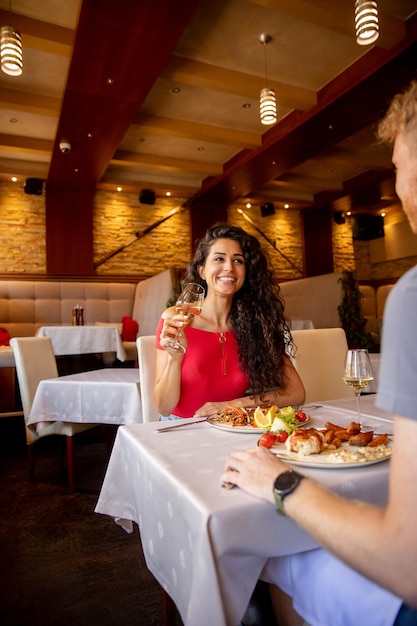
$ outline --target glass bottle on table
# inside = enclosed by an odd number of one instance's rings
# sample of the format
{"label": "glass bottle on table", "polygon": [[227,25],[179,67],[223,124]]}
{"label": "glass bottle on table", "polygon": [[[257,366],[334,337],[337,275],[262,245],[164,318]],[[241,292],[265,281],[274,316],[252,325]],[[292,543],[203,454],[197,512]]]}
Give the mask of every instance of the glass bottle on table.
{"label": "glass bottle on table", "polygon": [[[176,302],[175,307],[177,313],[185,316],[187,321],[184,323],[186,324],[201,313],[203,303],[205,296],[205,289],[200,285],[196,283],[188,283],[182,291]],[[169,352],[174,354],[183,353],[186,351],[179,338],[180,334],[180,328],[174,338],[166,338],[160,341],[162,347]]]}
{"label": "glass bottle on table", "polygon": [[343,381],[352,388],[356,395],[357,401],[357,419],[360,425],[361,423],[360,396],[363,389],[367,387],[374,379],[371,363],[368,350],[364,349],[349,349],[346,355],[343,377]]}

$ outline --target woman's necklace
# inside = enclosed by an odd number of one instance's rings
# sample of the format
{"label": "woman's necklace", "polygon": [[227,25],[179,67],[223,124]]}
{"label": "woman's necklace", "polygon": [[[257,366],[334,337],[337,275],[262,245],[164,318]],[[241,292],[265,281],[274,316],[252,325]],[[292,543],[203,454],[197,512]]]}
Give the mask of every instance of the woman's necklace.
{"label": "woman's necklace", "polygon": [[223,375],[226,376],[227,374],[226,361],[225,356],[224,345],[227,339],[226,338],[225,334],[222,332],[220,332],[219,339],[221,346],[222,363]]}

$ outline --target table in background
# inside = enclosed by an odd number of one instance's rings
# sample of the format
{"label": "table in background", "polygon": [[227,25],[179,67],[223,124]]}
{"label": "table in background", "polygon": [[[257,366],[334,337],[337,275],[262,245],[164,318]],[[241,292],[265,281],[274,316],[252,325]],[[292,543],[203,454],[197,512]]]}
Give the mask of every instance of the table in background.
{"label": "table in background", "polygon": [[290,324],[291,330],[305,330],[314,329],[314,325],[312,321],[312,320],[291,319],[293,320],[290,320]]}
{"label": "table in background", "polygon": [[139,374],[137,368],[105,368],[41,381],[37,388],[28,423],[34,430],[38,431],[49,422],[58,421],[81,423],[111,424],[116,425],[137,423],[142,421],[142,413],[139,383]]}
{"label": "table in background", "polygon": [[[291,554],[317,547],[313,540],[288,518],[276,514],[274,507],[237,489],[225,490],[221,488],[219,480],[227,458],[233,449],[254,447],[260,434],[243,434],[217,429],[206,423],[194,424],[167,433],[157,433],[158,422],[119,428],[95,512],[112,516],[127,530],[133,522],[138,523],[147,566],[175,603],[186,626],[221,626],[238,624],[244,613],[263,566],[269,557]],[[389,460],[377,464],[334,469],[300,468],[304,473],[312,476],[332,489],[350,498],[360,498],[378,505],[386,503]],[[321,406],[310,410],[311,426],[320,426],[335,419],[335,408]],[[338,408],[337,415],[340,425],[346,425],[352,421],[351,407],[355,407],[356,398],[352,398],[347,412]]]}
{"label": "table in background", "polygon": [[117,325],[101,325],[67,326],[63,325],[61,326],[43,326],[37,331],[37,336],[50,337],[52,342],[53,349],[56,356],[80,355],[85,354],[114,352],[120,361],[126,361],[126,355]]}

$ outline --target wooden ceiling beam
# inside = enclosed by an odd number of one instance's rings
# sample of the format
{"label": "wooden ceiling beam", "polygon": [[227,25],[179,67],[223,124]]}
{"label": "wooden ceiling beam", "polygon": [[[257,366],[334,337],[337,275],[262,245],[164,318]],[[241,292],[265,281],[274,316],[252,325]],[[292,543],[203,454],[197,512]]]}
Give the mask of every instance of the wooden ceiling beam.
{"label": "wooden ceiling beam", "polygon": [[33,93],[25,92],[17,90],[0,87],[0,107],[3,109],[9,109],[21,111],[29,113],[58,117],[61,103],[61,99],[59,98]]}
{"label": "wooden ceiling beam", "polygon": [[[262,86],[259,76],[248,74],[227,69],[222,67],[196,61],[182,57],[172,55],[160,73],[163,78],[198,87],[245,97],[249,99],[258,99],[260,90]],[[282,106],[303,110],[309,109],[317,103],[317,97],[315,91],[276,81],[269,79],[269,86],[274,89]]]}
{"label": "wooden ceiling beam", "polygon": [[22,38],[23,51],[25,46],[42,51],[66,57],[70,57],[74,38],[74,31],[64,27],[21,15],[17,13],[11,13],[0,8],[0,24],[10,24],[20,31]]}
{"label": "wooden ceiling beam", "polygon": [[[103,175],[108,165],[193,14],[198,4],[198,0],[164,0],[164,7],[155,21],[155,4],[153,0],[141,0],[141,2],[102,0],[98,3],[94,0],[83,0],[75,40],[73,53],[47,182],[47,186],[83,190],[93,190]],[[63,155],[59,149],[59,141],[64,137],[74,146],[69,153]]]}
{"label": "wooden ceiling beam", "polygon": [[297,111],[285,118],[264,135],[264,142],[261,148],[250,153],[243,153],[240,159],[236,158],[220,177],[207,180],[192,202],[207,204],[214,203],[229,204],[239,197],[243,197],[300,164],[313,157],[318,152],[338,143],[355,132],[380,119],[388,103],[395,94],[404,88],[415,74],[415,60],[417,53],[417,33],[415,32],[390,54],[370,54],[369,59],[370,67],[362,57],[332,82],[331,88],[324,88],[325,97],[319,99],[319,105],[313,110],[303,113]]}
{"label": "wooden ceiling beam", "polygon": [[[300,19],[335,32],[354,37],[354,0],[337,0],[337,11],[335,11],[335,0],[248,0],[255,4],[284,13],[296,19]],[[405,36],[406,22],[378,11],[380,30],[380,36],[375,45],[382,48],[389,49],[399,43]]]}
{"label": "wooden ceiling beam", "polygon": [[197,141],[230,146],[240,148],[255,148],[261,146],[261,138],[258,134],[193,122],[171,118],[162,117],[143,114],[139,114],[135,119],[134,126],[138,127],[136,132],[145,131],[159,135],[189,139]]}
{"label": "wooden ceiling beam", "polygon": [[49,157],[53,146],[53,141],[44,139],[20,136],[5,134],[0,134],[0,149],[3,150],[17,151],[22,149],[26,151],[39,154],[43,153]]}
{"label": "wooden ceiling beam", "polygon": [[211,163],[195,160],[167,157],[156,155],[125,151],[118,150],[110,164],[126,167],[141,168],[151,168],[157,171],[162,171],[179,172],[185,175],[188,173],[193,174],[198,174],[219,175],[223,170],[221,164]]}

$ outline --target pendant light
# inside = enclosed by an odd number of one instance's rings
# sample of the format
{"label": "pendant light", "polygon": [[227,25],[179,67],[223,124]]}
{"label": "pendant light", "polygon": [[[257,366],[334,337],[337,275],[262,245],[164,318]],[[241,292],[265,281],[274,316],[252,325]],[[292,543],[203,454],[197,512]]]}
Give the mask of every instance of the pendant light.
{"label": "pendant light", "polygon": [[356,40],[359,45],[368,45],[373,43],[379,38],[378,8],[376,0],[356,0],[355,5],[355,18]]}
{"label": "pendant light", "polygon": [[[260,120],[263,125],[271,125],[277,122],[277,113],[276,98],[274,90],[269,87],[264,87],[260,93]],[[271,35],[264,33],[259,36],[259,42],[264,45],[265,75],[265,82],[268,83],[267,76],[266,46],[272,39]]]}
{"label": "pendant light", "polygon": [[[11,26],[2,26],[0,32],[0,66],[2,71],[6,74],[12,76],[20,76],[23,71],[23,57],[21,37],[20,32],[15,28]],[[11,15],[11,0],[10,0],[9,9]]]}

